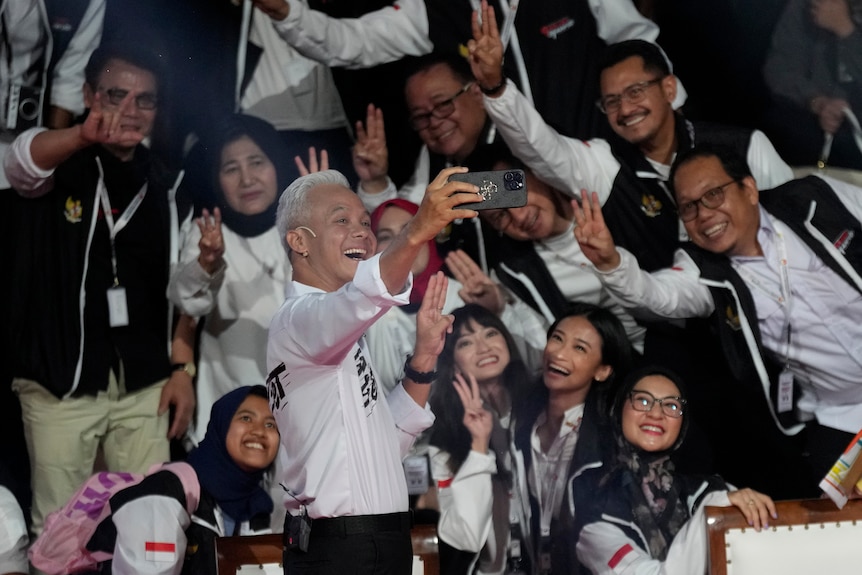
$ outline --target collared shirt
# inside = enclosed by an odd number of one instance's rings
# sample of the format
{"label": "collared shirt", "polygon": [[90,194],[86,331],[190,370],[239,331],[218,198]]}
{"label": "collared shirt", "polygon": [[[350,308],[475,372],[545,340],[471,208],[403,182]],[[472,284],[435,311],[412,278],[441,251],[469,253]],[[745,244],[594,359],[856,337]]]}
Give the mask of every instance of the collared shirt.
{"label": "collared shirt", "polygon": [[[821,424],[852,433],[862,428],[862,296],[830,268],[784,223],[772,217],[761,207],[758,241],[763,251],[763,257],[731,257],[733,264],[750,289],[757,311],[763,346],[784,361],[802,390],[798,405],[803,412],[813,414]],[[786,247],[788,276],[791,292],[790,302],[779,303],[781,288],[780,251],[777,234],[781,234]],[[787,324],[790,326],[790,341],[788,346]]]}
{"label": "collared shirt", "polygon": [[364,336],[364,331],[392,306],[408,304],[412,278],[400,294],[390,295],[380,275],[379,256],[359,263],[353,281],[330,293],[293,281],[287,288],[287,298],[270,325],[267,355],[268,387],[271,406],[281,433],[283,469],[282,485],[288,490],[284,499],[286,509],[295,514],[302,502],[312,518],[401,512],[408,509],[407,486],[401,462],[418,434],[433,423],[433,415],[427,407],[417,405],[400,384],[385,398],[372,366]]}
{"label": "collared shirt", "polygon": [[538,429],[547,422],[547,411],[543,411],[537,419],[531,433],[531,468],[528,475],[529,488],[539,502],[541,515],[540,522],[541,536],[550,535],[550,526],[552,518],[557,517],[563,497],[568,471],[579,435],[579,427],[583,417],[585,404],[581,404],[571,408],[566,411],[559,431],[547,452],[542,451]]}

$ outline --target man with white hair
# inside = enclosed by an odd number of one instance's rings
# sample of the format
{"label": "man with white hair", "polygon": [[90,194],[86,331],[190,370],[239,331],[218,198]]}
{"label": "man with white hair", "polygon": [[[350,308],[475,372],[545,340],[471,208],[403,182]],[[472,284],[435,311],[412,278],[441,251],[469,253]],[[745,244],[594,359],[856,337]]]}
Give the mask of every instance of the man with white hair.
{"label": "man with white hair", "polygon": [[392,306],[408,304],[412,283],[410,268],[421,247],[455,219],[476,217],[476,211],[458,208],[459,204],[476,201],[478,188],[468,183],[447,181],[450,175],[467,171],[463,168],[444,169],[430,184],[418,212],[387,249],[377,255],[369,214],[342,174],[330,170],[309,174],[294,181],[281,196],[276,222],[293,267],[293,282],[287,286],[286,300],[271,322],[267,355],[269,402],[279,424],[283,453],[286,518],[284,567],[286,573],[409,573],[412,559],[407,487],[401,461],[417,435],[435,420],[426,405],[439,351],[453,318],[441,314],[447,281],[439,275],[430,283],[417,318],[417,340],[414,354],[406,359],[404,380],[383,399],[369,357],[363,332]]}

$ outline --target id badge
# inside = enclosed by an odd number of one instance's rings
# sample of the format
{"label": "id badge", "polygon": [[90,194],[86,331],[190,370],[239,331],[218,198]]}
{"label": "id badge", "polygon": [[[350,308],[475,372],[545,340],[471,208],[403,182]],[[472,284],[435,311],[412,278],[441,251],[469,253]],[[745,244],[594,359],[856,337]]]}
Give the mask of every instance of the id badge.
{"label": "id badge", "polygon": [[793,374],[788,370],[786,369],[781,371],[778,378],[778,413],[783,413],[790,412],[793,408]]}
{"label": "id badge", "polygon": [[405,458],[403,464],[405,474],[407,482],[408,495],[420,495],[426,493],[429,488],[429,481],[428,462],[425,456],[412,455]]}
{"label": "id badge", "polygon": [[108,289],[107,293],[109,317],[109,323],[111,327],[120,327],[127,326],[129,322],[126,294],[125,288],[121,286],[115,286]]}

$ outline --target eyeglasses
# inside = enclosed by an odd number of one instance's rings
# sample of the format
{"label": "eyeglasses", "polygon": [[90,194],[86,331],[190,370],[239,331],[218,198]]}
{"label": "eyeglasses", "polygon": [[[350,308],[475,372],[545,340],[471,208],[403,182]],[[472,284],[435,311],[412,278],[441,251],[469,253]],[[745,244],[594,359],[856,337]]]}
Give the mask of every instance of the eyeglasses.
{"label": "eyeglasses", "polygon": [[656,403],[660,405],[662,413],[667,416],[673,418],[677,418],[682,417],[687,400],[677,397],[673,397],[657,398],[649,392],[638,390],[632,390],[629,395],[630,402],[633,409],[642,412],[650,412]]}
{"label": "eyeglasses", "polygon": [[[158,104],[158,99],[156,95],[149,93],[143,93],[136,96],[134,100],[136,107],[141,110],[155,110]],[[100,89],[107,96],[109,103],[114,106],[120,106],[130,91],[119,88]]]}
{"label": "eyeglasses", "polygon": [[466,84],[453,96],[443,101],[438,103],[432,108],[430,112],[412,115],[409,119],[414,130],[419,131],[425,129],[430,125],[431,117],[442,119],[450,116],[455,110],[455,100],[461,95],[468,91],[474,82],[471,81]]}
{"label": "eyeglasses", "polygon": [[629,86],[623,90],[622,94],[613,94],[604,96],[598,99],[596,103],[597,107],[605,114],[610,114],[618,112],[621,106],[623,99],[626,103],[633,104],[638,103],[644,99],[646,93],[646,89],[653,85],[660,83],[664,78],[657,78],[650,80],[637,83]]}
{"label": "eyeglasses", "polygon": [[715,209],[721,206],[725,200],[724,188],[731,184],[736,183],[738,180],[733,180],[709,190],[696,200],[684,203],[678,206],[678,212],[680,219],[684,222],[691,221],[697,217],[700,205],[710,209]]}

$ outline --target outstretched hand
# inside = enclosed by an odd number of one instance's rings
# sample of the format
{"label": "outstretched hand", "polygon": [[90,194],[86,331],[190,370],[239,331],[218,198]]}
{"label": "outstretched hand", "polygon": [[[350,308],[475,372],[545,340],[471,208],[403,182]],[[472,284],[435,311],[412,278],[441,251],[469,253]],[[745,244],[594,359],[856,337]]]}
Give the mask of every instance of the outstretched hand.
{"label": "outstretched hand", "polygon": [[126,95],[118,106],[104,107],[101,92],[96,91],[87,117],[80,127],[80,137],[88,144],[101,144],[114,145],[125,148],[132,148],[139,144],[146,135],[136,129],[123,129],[122,124],[122,118],[127,113],[131,106],[136,106],[135,100],[135,94],[131,91]]}
{"label": "outstretched hand", "polygon": [[487,89],[491,89],[501,84],[503,80],[503,60],[504,48],[500,37],[493,7],[488,5],[487,0],[483,0],[480,7],[481,17],[481,23],[479,20],[480,14],[477,10],[473,12],[471,21],[473,38],[467,44],[471,69],[474,76],[480,87]]}
{"label": "outstretched hand", "polygon": [[328,152],[324,149],[321,150],[319,162],[317,156],[316,150],[313,146],[308,148],[309,162],[307,167],[300,156],[295,156],[294,161],[301,177],[303,176],[320,171],[328,170],[329,168]]}
{"label": "outstretched hand", "polygon": [[446,257],[446,263],[453,276],[463,287],[459,291],[459,295],[466,304],[474,303],[482,306],[497,315],[501,314],[506,304],[506,297],[501,287],[489,277],[469,255],[461,249],[450,252]]}
{"label": "outstretched hand", "polygon": [[435,363],[437,356],[442,352],[445,341],[446,334],[451,333],[454,320],[454,316],[443,313],[448,285],[448,278],[440,271],[430,277],[422,302],[416,316],[416,342],[414,352],[414,358],[420,359],[433,357]]}
{"label": "outstretched hand", "polygon": [[598,270],[607,271],[615,269],[620,263],[620,256],[617,250],[612,237],[604,221],[597,193],[589,194],[586,190],[582,190],[582,202],[573,199],[572,203],[576,224],[574,235],[580,246],[583,253],[595,266]]}
{"label": "outstretched hand", "polygon": [[472,436],[471,450],[487,454],[493,427],[493,417],[490,411],[485,408],[478,384],[474,376],[469,374],[466,381],[462,374],[456,372],[453,384],[464,408],[463,423]]}
{"label": "outstretched hand", "polygon": [[365,191],[371,193],[383,191],[387,185],[388,161],[388,151],[382,110],[372,104],[368,104],[365,126],[360,122],[356,122],[356,142],[352,151],[354,169]]}
{"label": "outstretched hand", "polygon": [[215,206],[211,216],[208,210],[203,209],[201,215],[196,221],[201,234],[199,242],[199,252],[198,261],[202,269],[209,275],[213,275],[223,264],[223,257],[225,250],[222,233],[221,224],[222,223],[220,209]]}
{"label": "outstretched hand", "polygon": [[739,490],[729,492],[728,495],[730,502],[741,510],[749,525],[759,532],[761,528],[769,527],[769,518],[777,519],[777,510],[773,501],[769,496],[761,493],[749,488],[744,488]]}

